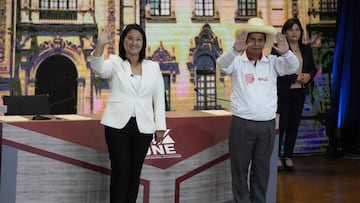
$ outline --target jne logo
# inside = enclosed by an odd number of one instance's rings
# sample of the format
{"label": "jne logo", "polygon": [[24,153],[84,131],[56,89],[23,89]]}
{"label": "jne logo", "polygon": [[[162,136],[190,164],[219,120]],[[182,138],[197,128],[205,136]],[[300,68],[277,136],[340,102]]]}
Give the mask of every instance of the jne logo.
{"label": "jne logo", "polygon": [[169,130],[170,132],[169,128],[165,133],[164,138],[161,143],[157,144],[156,144],[154,140],[152,142],[147,153],[146,159],[154,159],[173,158],[180,158],[181,156],[182,155],[178,154],[175,148],[175,142],[171,137],[169,134]]}

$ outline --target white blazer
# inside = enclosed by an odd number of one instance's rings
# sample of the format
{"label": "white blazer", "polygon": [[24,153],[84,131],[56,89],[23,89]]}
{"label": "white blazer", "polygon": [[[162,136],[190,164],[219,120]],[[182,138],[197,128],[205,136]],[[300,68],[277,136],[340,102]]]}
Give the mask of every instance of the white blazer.
{"label": "white blazer", "polygon": [[138,127],[141,133],[151,134],[155,132],[155,130],[166,130],[164,83],[162,74],[158,63],[148,60],[143,60],[142,65],[142,76],[140,86],[138,89],[133,86],[131,82],[132,73],[130,64],[128,60],[122,60],[118,55],[110,55],[106,61],[103,56],[95,57],[91,53],[91,61],[90,65],[95,74],[104,79],[107,79],[109,83],[111,93],[101,120],[101,124],[111,127],[119,129],[123,128],[127,123],[131,117],[134,111]]}

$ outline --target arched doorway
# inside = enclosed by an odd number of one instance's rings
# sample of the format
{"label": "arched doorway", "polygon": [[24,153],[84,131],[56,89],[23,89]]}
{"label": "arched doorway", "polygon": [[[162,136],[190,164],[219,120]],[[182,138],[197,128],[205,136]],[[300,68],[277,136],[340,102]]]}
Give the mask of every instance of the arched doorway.
{"label": "arched doorway", "polygon": [[43,94],[48,94],[49,98],[50,108],[51,114],[77,114],[77,71],[75,66],[73,62],[68,58],[64,56],[60,55],[53,55],[44,60],[40,65],[36,73],[36,77],[35,92],[36,95]]}

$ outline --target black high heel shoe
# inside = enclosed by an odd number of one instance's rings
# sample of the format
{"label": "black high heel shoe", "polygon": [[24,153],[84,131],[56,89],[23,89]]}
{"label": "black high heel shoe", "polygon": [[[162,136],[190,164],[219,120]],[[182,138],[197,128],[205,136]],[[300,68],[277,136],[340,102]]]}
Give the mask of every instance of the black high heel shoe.
{"label": "black high heel shoe", "polygon": [[295,171],[295,169],[296,169],[294,164],[291,158],[284,158],[284,162],[283,160],[285,170],[288,171]]}

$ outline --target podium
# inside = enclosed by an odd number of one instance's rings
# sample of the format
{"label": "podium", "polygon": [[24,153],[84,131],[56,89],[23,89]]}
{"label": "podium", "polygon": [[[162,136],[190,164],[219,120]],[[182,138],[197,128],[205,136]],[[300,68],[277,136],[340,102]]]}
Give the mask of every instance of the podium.
{"label": "podium", "polygon": [[[103,126],[99,122],[99,115],[88,115],[80,116],[81,120],[69,120],[65,118],[59,119],[55,114],[51,120],[4,121],[3,126],[2,181],[1,185],[7,185],[0,188],[0,202],[86,202],[108,202],[110,174],[109,160],[105,143]],[[227,139],[232,115],[228,112],[220,110],[212,111],[167,112],[167,124],[171,131],[160,145],[151,144],[142,171],[138,202],[148,203],[189,202],[232,202],[231,178]],[[276,203],[277,149],[275,145],[272,161],[272,167],[267,198],[269,203]]]}

